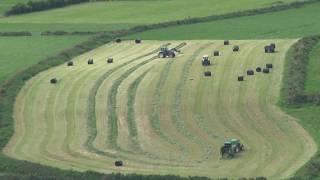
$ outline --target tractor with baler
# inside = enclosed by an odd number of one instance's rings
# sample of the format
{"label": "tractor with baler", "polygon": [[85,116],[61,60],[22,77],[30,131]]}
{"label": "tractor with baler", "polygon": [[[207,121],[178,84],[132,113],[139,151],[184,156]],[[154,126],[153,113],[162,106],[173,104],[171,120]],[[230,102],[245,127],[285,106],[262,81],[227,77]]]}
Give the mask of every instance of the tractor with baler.
{"label": "tractor with baler", "polygon": [[235,139],[232,139],[225,141],[223,145],[220,150],[221,157],[224,158],[233,158],[236,154],[241,152],[244,151],[244,145],[239,141],[241,140]]}
{"label": "tractor with baler", "polygon": [[175,49],[169,49],[166,47],[161,47],[160,50],[159,54],[158,54],[160,58],[174,58],[176,56],[175,51]]}

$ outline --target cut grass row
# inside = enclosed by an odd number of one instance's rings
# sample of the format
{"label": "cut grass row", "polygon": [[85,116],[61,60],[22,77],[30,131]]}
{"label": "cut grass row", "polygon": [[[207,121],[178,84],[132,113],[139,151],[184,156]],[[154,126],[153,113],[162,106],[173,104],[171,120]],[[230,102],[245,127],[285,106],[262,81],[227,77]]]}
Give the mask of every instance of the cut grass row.
{"label": "cut grass row", "polygon": [[128,89],[127,100],[128,98],[127,105],[128,106],[127,119],[129,132],[128,139],[130,139],[130,142],[129,147],[133,147],[131,148],[136,152],[141,152],[141,148],[139,143],[138,141],[138,137],[137,126],[135,120],[135,111],[134,104],[136,100],[136,95],[138,87],[139,86],[141,82],[149,71],[148,69],[146,72],[145,72],[136,79],[131,83]]}
{"label": "cut grass row", "polygon": [[175,89],[175,93],[173,101],[173,103],[171,111],[171,117],[172,121],[175,126],[177,131],[179,132],[188,139],[199,146],[200,146],[201,149],[207,149],[204,147],[205,145],[199,137],[193,133],[186,127],[186,123],[181,116],[183,112],[181,108],[182,94],[185,89],[185,85],[188,79],[189,73],[191,72],[189,72],[192,67],[193,62],[197,60],[198,57],[202,55],[200,54],[203,53],[203,50],[212,46],[209,46],[213,44],[209,43],[203,45],[194,51],[195,52],[191,55],[183,66],[182,69],[179,82],[177,84]]}
{"label": "cut grass row", "polygon": [[153,104],[151,112],[149,116],[150,123],[152,128],[157,135],[158,136],[163,140],[175,146],[181,151],[182,155],[185,155],[186,153],[185,147],[166,134],[164,132],[161,127],[160,110],[161,99],[163,91],[163,88],[167,81],[169,77],[169,72],[171,71],[172,65],[174,61],[167,61],[165,65],[160,73],[159,79],[156,85],[156,87],[153,96]]}

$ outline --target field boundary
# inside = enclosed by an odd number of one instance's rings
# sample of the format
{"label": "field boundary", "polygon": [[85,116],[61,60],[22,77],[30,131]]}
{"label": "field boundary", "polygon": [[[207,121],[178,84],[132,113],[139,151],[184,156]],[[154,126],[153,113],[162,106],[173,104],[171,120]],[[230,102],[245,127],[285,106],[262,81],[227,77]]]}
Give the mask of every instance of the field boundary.
{"label": "field boundary", "polygon": [[12,37],[17,36],[32,36],[32,33],[27,31],[14,31],[16,32],[10,31],[12,32],[0,32],[0,37],[4,37],[8,36]]}
{"label": "field boundary", "polygon": [[[294,44],[290,48],[286,55],[284,69],[284,73],[281,92],[280,101],[280,106],[283,108],[299,108],[305,106],[320,106],[320,93],[309,93],[305,91],[305,84],[307,72],[307,67],[309,64],[310,54],[320,41],[320,35],[315,35],[302,38]],[[292,179],[314,179],[319,178],[320,157],[320,153],[318,149],[318,152],[303,166],[297,171],[295,175]]]}
{"label": "field boundary", "polygon": [[282,103],[289,105],[299,106],[307,104],[320,105],[320,93],[307,93],[304,87],[306,79],[307,71],[307,67],[309,63],[309,56],[313,49],[320,41],[320,35],[314,35],[316,36],[311,36],[303,38],[298,41],[291,47],[286,56],[286,64],[287,68],[284,75],[284,82],[281,94],[283,98]]}

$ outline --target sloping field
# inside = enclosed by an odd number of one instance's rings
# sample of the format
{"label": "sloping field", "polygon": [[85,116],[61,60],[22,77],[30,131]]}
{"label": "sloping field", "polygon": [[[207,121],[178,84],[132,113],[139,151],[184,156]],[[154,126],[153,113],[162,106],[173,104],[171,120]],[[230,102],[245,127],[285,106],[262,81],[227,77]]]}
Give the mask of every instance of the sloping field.
{"label": "sloping field", "polygon": [[[85,40],[88,36],[78,36],[58,37],[49,37],[32,36],[28,37],[0,37],[0,49],[3,51],[0,51],[0,85],[2,85],[5,81],[16,73],[36,63],[41,60],[62,50],[73,45]],[[19,49],[19,53],[15,52]]]}
{"label": "sloping field", "polygon": [[239,11],[268,7],[281,4],[285,4],[297,1],[295,0],[284,0],[280,1],[276,0],[230,0],[226,1],[216,0],[203,0],[199,1],[189,0],[146,0],[132,1],[119,1],[97,2],[85,3],[68,7],[33,13],[10,17],[0,18],[0,26],[3,26],[2,31],[12,31],[18,29],[32,31],[61,30],[72,31],[103,31],[128,28],[138,25],[156,23],[167,21],[177,20],[195,17],[201,17],[229,13]]}
{"label": "sloping field", "polygon": [[[256,41],[230,41],[234,44],[240,45],[241,51],[233,54],[231,46],[223,46],[222,41],[174,41],[169,42],[146,41],[139,45],[129,42],[118,44],[108,44],[75,59],[75,66],[71,67],[63,65],[39,74],[26,83],[16,100],[14,116],[15,120],[15,134],[4,150],[5,154],[15,158],[67,169],[130,173],[155,174],[197,175],[215,177],[241,177],[264,176],[277,179],[290,176],[316,152],[316,145],[306,131],[297,124],[295,119],[283,113],[276,105],[279,95],[285,53],[294,40],[275,40],[279,52],[272,54],[263,54],[263,46],[272,40],[255,40]],[[239,138],[244,144],[247,150],[230,160],[220,159],[219,151],[222,143],[228,138]],[[249,77],[243,82],[237,82],[237,75],[244,74],[247,69],[265,65],[267,63],[274,63],[274,68],[270,74],[259,74]],[[182,53],[172,60],[157,58],[157,49],[163,45],[181,48]],[[214,65],[203,69],[200,62],[202,55],[211,54],[214,49],[221,51],[222,55],[214,58]],[[124,160],[124,166],[119,168],[114,167],[114,161],[119,159]],[[204,70],[211,70],[214,77],[203,77]],[[49,84],[50,79],[55,77],[59,80],[58,85]],[[86,60],[91,57],[95,59],[94,65],[88,65]],[[113,57],[115,62],[111,64],[106,63],[106,57]]]}
{"label": "sloping field", "polygon": [[202,23],[165,28],[143,32],[143,33],[132,35],[128,38],[134,38],[139,37],[145,39],[169,40],[211,39],[272,39],[295,38],[299,38],[312,35],[317,34],[320,27],[319,21],[317,21],[320,17],[320,3],[315,3],[310,5],[306,5],[300,8],[287,10],[279,12],[270,13],[252,16],[242,17],[229,19]]}

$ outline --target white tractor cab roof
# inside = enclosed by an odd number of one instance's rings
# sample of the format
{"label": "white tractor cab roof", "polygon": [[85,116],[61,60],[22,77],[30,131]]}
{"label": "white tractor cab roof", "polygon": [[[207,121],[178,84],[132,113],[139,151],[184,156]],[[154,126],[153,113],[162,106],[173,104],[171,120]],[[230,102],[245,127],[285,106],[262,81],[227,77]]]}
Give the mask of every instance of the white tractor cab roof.
{"label": "white tractor cab roof", "polygon": [[210,57],[207,55],[203,55],[203,59],[208,59]]}

